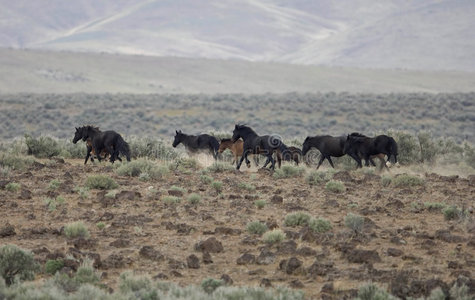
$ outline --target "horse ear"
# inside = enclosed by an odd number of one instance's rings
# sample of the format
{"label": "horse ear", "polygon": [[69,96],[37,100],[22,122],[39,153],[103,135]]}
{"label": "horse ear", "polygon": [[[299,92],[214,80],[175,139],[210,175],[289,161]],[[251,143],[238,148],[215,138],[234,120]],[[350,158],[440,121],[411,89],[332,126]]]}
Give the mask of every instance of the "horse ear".
{"label": "horse ear", "polygon": [[178,131],[176,129],[176,134],[178,134]]}

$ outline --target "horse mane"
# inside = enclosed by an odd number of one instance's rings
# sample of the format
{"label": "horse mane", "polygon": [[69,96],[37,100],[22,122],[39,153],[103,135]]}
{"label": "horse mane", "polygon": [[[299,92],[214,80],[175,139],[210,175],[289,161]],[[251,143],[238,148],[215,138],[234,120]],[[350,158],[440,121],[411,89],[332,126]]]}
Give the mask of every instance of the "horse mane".
{"label": "horse mane", "polygon": [[257,133],[250,127],[244,124],[236,124],[237,129],[241,130],[245,130],[253,133],[257,135]]}
{"label": "horse mane", "polygon": [[225,138],[221,139],[221,142],[230,142],[231,140],[231,138]]}
{"label": "horse mane", "polygon": [[350,134],[350,136],[355,137],[367,137],[367,136],[357,132],[354,132]]}

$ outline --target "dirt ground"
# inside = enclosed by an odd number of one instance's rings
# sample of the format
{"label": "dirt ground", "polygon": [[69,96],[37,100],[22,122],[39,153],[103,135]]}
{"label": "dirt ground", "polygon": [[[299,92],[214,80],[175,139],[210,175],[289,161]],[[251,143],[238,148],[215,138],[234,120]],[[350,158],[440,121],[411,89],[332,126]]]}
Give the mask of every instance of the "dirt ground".
{"label": "dirt ground", "polygon": [[[209,185],[200,181],[201,170],[173,171],[163,180],[141,181],[135,177],[118,176],[109,163],[83,165],[83,160],[58,160],[54,163],[36,164],[31,170],[20,172],[12,171],[9,177],[0,179],[0,245],[11,244],[33,251],[37,260],[43,263],[49,259],[64,258],[68,269],[77,268],[74,258],[91,257],[102,276],[101,282],[116,290],[119,275],[127,270],[183,285],[198,284],[205,278],[222,278],[232,285],[273,287],[284,286],[304,290],[307,299],[342,299],[354,297],[359,286],[372,281],[399,297],[427,295],[437,285],[448,291],[455,281],[464,281],[474,294],[475,256],[475,227],[473,215],[475,192],[475,177],[443,176],[433,173],[419,175],[425,179],[425,185],[412,187],[382,187],[380,176],[369,172],[337,170],[333,178],[344,183],[346,191],[338,194],[325,190],[324,184],[314,186],[307,184],[305,177],[275,179],[266,171],[208,173],[216,180],[223,182],[223,192],[219,194]],[[304,212],[313,217],[322,217],[331,222],[332,228],[328,233],[318,234],[303,226],[289,227],[284,225],[285,216],[295,212]],[[84,200],[74,188],[84,186],[87,176],[106,173],[120,185],[115,196],[105,196],[107,191],[91,190]],[[263,221],[271,228],[281,228],[288,237],[278,245],[267,245],[260,236],[247,233],[246,226],[251,221]],[[441,210],[425,208],[425,202],[440,202],[466,209],[470,213],[462,220],[445,220]],[[74,221],[84,221],[91,235],[89,239],[68,239],[63,232],[63,226]],[[363,234],[354,234],[345,225],[344,218],[349,212],[365,217]],[[54,198],[62,196],[66,201],[51,211],[45,203],[45,198]],[[179,204],[165,204],[162,199],[169,194],[182,198]],[[188,203],[187,196],[191,193],[201,194],[201,201],[195,205]],[[21,188],[16,193],[3,188],[9,182],[21,183]],[[253,184],[255,191],[241,190],[239,183]],[[60,180],[59,188],[50,190],[49,186],[52,179]],[[258,199],[266,200],[265,208],[258,209],[254,203]],[[43,280],[50,275],[38,274],[36,280]],[[185,192],[171,190],[172,186],[182,187]],[[103,222],[106,228],[98,229],[97,222]]]}

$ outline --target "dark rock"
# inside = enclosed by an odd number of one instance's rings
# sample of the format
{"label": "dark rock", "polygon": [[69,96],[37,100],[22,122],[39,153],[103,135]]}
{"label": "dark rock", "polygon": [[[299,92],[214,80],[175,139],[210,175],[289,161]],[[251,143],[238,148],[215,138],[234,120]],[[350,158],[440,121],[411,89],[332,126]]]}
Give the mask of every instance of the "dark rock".
{"label": "dark rock", "polygon": [[184,269],[186,266],[186,264],[180,261],[173,258],[168,258],[168,264],[169,268],[174,270],[179,269]]}
{"label": "dark rock", "polygon": [[162,273],[160,273],[158,274],[154,276],[153,275],[153,279],[158,280],[168,280],[169,278],[166,274]]}
{"label": "dark rock", "polygon": [[124,248],[129,246],[130,245],[130,241],[129,240],[121,239],[117,239],[109,244],[110,246],[118,248]]}
{"label": "dark rock", "polygon": [[63,259],[63,267],[68,268],[75,272],[76,272],[80,265],[78,261],[74,259]]}
{"label": "dark rock", "polygon": [[282,260],[279,264],[279,269],[283,271],[287,274],[294,274],[301,273],[302,261],[301,261],[295,257],[292,257],[287,260]]}
{"label": "dark rock", "polygon": [[210,253],[205,251],[205,252],[202,253],[202,259],[204,264],[209,264],[213,263],[212,257],[211,257]]}
{"label": "dark rock", "polygon": [[175,270],[173,270],[169,273],[174,277],[183,277],[183,275],[179,272]]}
{"label": "dark rock", "polygon": [[318,253],[315,250],[309,247],[308,247],[305,246],[298,249],[297,248],[296,254],[302,256],[314,256]]}
{"label": "dark rock", "polygon": [[351,182],[354,180],[348,171],[339,171],[333,175],[333,179],[335,180],[339,180],[345,182]]}
{"label": "dark rock", "polygon": [[448,268],[451,269],[459,269],[463,267],[457,262],[455,261],[448,261],[447,264],[448,264]]}
{"label": "dark rock", "polygon": [[133,191],[122,191],[115,195],[115,199],[118,201],[124,201],[129,200],[127,201],[132,201],[138,198],[141,198],[141,194],[139,192]]}
{"label": "dark rock", "polygon": [[327,262],[323,263],[316,260],[311,266],[307,268],[307,273],[311,275],[313,277],[320,276],[324,276],[328,274],[328,272],[332,270],[334,266],[334,263],[332,262]]}
{"label": "dark rock", "polygon": [[109,221],[113,219],[114,218],[114,214],[113,214],[109,212],[105,212],[98,220],[99,221]]}
{"label": "dark rock", "polygon": [[86,239],[82,237],[81,237],[74,239],[72,242],[75,248],[80,249],[88,249],[93,248],[97,245],[97,241],[93,239]]}
{"label": "dark rock", "polygon": [[403,239],[396,236],[395,236],[390,239],[391,244],[392,243],[398,245],[404,245],[408,243]]}
{"label": "dark rock", "polygon": [[260,287],[272,287],[272,284],[270,279],[266,278],[262,278],[260,283]]}
{"label": "dark rock", "polygon": [[215,231],[215,234],[235,235],[239,235],[241,234],[241,230],[240,229],[236,229],[224,227],[216,227],[214,233]]}
{"label": "dark rock", "polygon": [[188,268],[195,269],[199,269],[200,267],[199,259],[196,255],[192,254],[191,255],[187,257],[187,264]]}
{"label": "dark rock", "polygon": [[268,265],[274,262],[276,257],[274,253],[268,250],[264,249],[265,250],[262,250],[260,254],[256,259],[256,263],[260,265]]}
{"label": "dark rock", "polygon": [[282,204],[283,202],[283,197],[278,195],[274,195],[270,198],[270,202],[273,204]]}
{"label": "dark rock", "polygon": [[96,268],[100,268],[102,265],[101,257],[99,253],[89,252],[85,254],[85,255],[93,260],[93,267]]}
{"label": "dark rock", "polygon": [[296,242],[294,240],[290,240],[281,243],[277,245],[277,254],[281,255],[286,254],[295,254],[297,246]]}
{"label": "dark rock", "polygon": [[259,269],[247,271],[249,272],[247,274],[251,276],[258,275],[265,275],[268,273],[263,269],[259,268]]}
{"label": "dark rock", "polygon": [[292,280],[289,284],[290,287],[293,288],[304,288],[304,285],[300,280],[296,279],[294,280]]}
{"label": "dark rock", "polygon": [[175,230],[176,229],[178,234],[187,235],[191,234],[191,233],[196,231],[196,228],[190,225],[184,223],[180,223],[175,226]]}
{"label": "dark rock", "polygon": [[253,264],[256,262],[256,258],[255,255],[249,253],[245,253],[238,258],[236,262],[238,265],[242,265]]}
{"label": "dark rock", "polygon": [[179,190],[168,190],[168,194],[171,196],[181,197],[183,196],[183,192]]}
{"label": "dark rock", "polygon": [[320,292],[323,293],[329,293],[329,294],[333,293],[334,289],[334,287],[333,282],[328,282],[326,283],[322,286],[322,287]]}
{"label": "dark rock", "polygon": [[435,238],[446,242],[449,243],[461,243],[466,241],[466,239],[464,237],[460,236],[452,235],[450,231],[448,230],[437,230],[435,233]]}
{"label": "dark rock", "polygon": [[106,258],[102,263],[102,265],[105,269],[112,268],[121,268],[125,267],[126,263],[126,259],[121,255],[119,254],[112,254]]}
{"label": "dark rock", "polygon": [[259,242],[259,240],[250,236],[248,236],[244,238],[240,243],[246,245],[257,245]]}
{"label": "dark rock", "polygon": [[220,241],[218,241],[215,237],[211,237],[204,241],[201,241],[195,245],[195,250],[198,251],[213,253],[219,253],[224,251],[224,249]]}
{"label": "dark rock", "polygon": [[233,284],[233,280],[232,279],[229,275],[225,274],[223,274],[220,279],[223,281],[224,281],[225,284],[229,286]]}
{"label": "dark rock", "polygon": [[277,222],[276,220],[272,218],[268,218],[266,222],[266,224],[269,230],[272,230],[279,227]]}
{"label": "dark rock", "polygon": [[347,256],[348,261],[354,263],[370,263],[378,262],[382,261],[378,253],[374,250],[369,250],[355,249],[351,251],[350,251]]}
{"label": "dark rock", "polygon": [[11,224],[7,223],[0,228],[0,238],[6,237],[8,236],[12,236],[16,235],[15,228]]}
{"label": "dark rock", "polygon": [[388,256],[398,257],[404,254],[404,252],[402,250],[394,248],[388,248],[387,253]]}
{"label": "dark rock", "polygon": [[164,259],[164,256],[157,250],[156,250],[151,246],[144,246],[140,249],[139,254],[140,256],[154,261],[160,261]]}
{"label": "dark rock", "polygon": [[26,189],[22,189],[20,193],[20,194],[19,198],[23,200],[32,199],[32,193],[31,191]]}
{"label": "dark rock", "polygon": [[326,208],[338,208],[340,205],[336,200],[332,199],[328,199],[323,203],[323,207]]}

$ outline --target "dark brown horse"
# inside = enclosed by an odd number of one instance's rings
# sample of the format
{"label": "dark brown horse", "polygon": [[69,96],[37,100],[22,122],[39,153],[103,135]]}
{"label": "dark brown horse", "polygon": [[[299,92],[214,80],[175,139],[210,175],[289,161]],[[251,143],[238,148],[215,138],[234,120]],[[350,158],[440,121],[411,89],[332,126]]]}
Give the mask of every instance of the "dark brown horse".
{"label": "dark brown horse", "polygon": [[344,149],[345,153],[352,157],[357,163],[360,168],[362,167],[361,157],[365,160],[365,165],[369,167],[369,162],[375,165],[371,158],[376,156],[381,161],[380,170],[387,166],[384,160],[385,155],[388,155],[387,162],[389,162],[392,158],[396,164],[397,163],[398,147],[396,142],[393,138],[386,135],[380,135],[372,138],[356,133],[348,135],[345,142]]}

